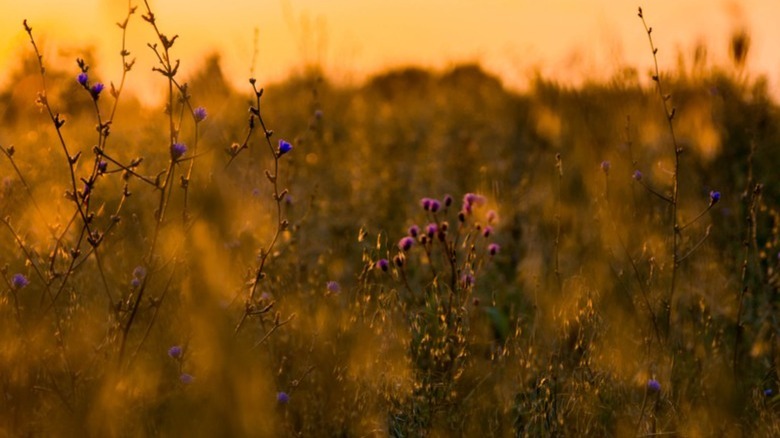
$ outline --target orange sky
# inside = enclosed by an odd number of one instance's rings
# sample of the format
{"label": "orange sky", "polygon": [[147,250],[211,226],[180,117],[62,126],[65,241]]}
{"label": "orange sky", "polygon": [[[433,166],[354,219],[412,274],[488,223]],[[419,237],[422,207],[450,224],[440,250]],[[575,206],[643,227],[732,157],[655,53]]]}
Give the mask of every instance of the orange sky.
{"label": "orange sky", "polygon": [[[255,74],[262,83],[278,79],[307,62],[320,61],[336,80],[353,80],[388,66],[413,64],[439,68],[461,61],[481,61],[489,70],[501,75],[509,86],[521,87],[534,69],[569,82],[595,76],[608,76],[616,67],[626,64],[644,69],[651,63],[649,49],[635,10],[640,3],[619,0],[375,0],[155,0],[151,3],[163,32],[180,35],[173,53],[182,60],[183,73],[200,66],[205,53],[222,51],[226,72],[240,86],[244,86],[251,65],[254,29],[258,29],[259,45]],[[780,0],[645,0],[644,9],[655,35],[662,67],[673,68],[677,61],[676,50],[691,53],[696,42],[703,41],[708,45],[711,62],[726,63],[729,33],[738,28],[749,28],[753,41],[749,62],[752,72],[766,74],[777,97],[780,81],[780,50],[774,49],[780,41]],[[13,65],[15,56],[31,56],[20,22],[27,17],[36,35],[49,49],[46,60],[67,67],[80,54],[71,48],[92,44],[103,63],[96,68],[103,81],[117,80],[120,70],[120,33],[114,23],[120,20],[128,4],[123,0],[73,0],[69,2],[30,0],[19,2],[0,0],[0,64]],[[152,58],[146,42],[153,41],[149,26],[136,15],[129,27],[129,50],[139,59],[129,86],[149,100],[161,81],[151,74]]]}

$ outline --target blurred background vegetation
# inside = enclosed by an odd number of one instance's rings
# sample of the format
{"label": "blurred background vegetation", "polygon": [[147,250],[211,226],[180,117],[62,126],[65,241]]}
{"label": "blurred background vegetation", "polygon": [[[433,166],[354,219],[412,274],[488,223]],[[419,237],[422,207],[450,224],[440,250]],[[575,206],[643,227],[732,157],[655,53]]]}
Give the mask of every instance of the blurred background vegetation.
{"label": "blurred background vegetation", "polygon": [[[199,151],[190,185],[191,217],[181,219],[182,197],[175,190],[163,234],[159,270],[130,339],[131,359],[116,365],[117,330],[101,288],[119,296],[132,294],[133,270],[144,260],[154,222],[155,190],[133,179],[120,223],[101,244],[106,285],[89,257],[67,281],[52,313],[44,304],[45,284],[59,286],[59,278],[36,278],[31,263],[53,251],[50,232],[68,222],[74,206],[62,195],[69,186],[68,168],[51,123],[34,101],[42,85],[33,56],[19,61],[9,88],[0,92],[0,147],[14,146],[13,160],[0,161],[0,214],[8,224],[0,234],[0,261],[5,279],[23,272],[32,282],[22,290],[1,286],[0,425],[9,436],[65,435],[136,436],[148,435],[245,436],[589,435],[596,436],[666,433],[695,436],[774,435],[780,433],[778,409],[778,228],[780,115],[763,78],[745,74],[736,38],[733,66],[682,65],[662,77],[674,108],[676,137],[681,148],[679,223],[688,224],[710,205],[710,191],[720,191],[720,201],[681,233],[681,254],[691,253],[679,266],[675,318],[667,332],[654,328],[654,319],[663,320],[671,273],[671,208],[660,198],[671,193],[675,156],[660,97],[630,68],[609,80],[573,88],[539,76],[527,92],[513,92],[477,65],[459,65],[439,73],[410,67],[381,73],[358,85],[336,85],[315,68],[264,89],[261,110],[267,126],[295,147],[281,162],[279,178],[290,194],[282,203],[291,225],[277,245],[260,290],[274,311],[233,333],[257,256],[276,230],[275,207],[264,171],[274,164],[259,136],[229,165],[225,149],[246,134],[251,88],[236,91],[225,82],[218,55],[208,58],[201,70],[186,80],[193,104],[209,110],[199,132]],[[473,302],[462,309],[468,346],[443,398],[422,390],[419,365],[411,359],[412,335],[398,295],[399,279],[371,267],[378,258],[396,254],[395,244],[412,224],[424,225],[421,197],[463,196],[467,191],[483,194],[500,218],[494,230],[502,251],[476,280]],[[109,154],[123,163],[142,156],[141,173],[152,177],[164,169],[169,158],[165,108],[149,108],[123,95],[108,141]],[[71,149],[89,156],[96,139],[93,103],[75,81],[75,67],[47,66],[48,101],[68,119],[62,130]],[[98,221],[108,222],[123,190],[121,172],[109,172],[92,195]],[[168,357],[173,345],[184,346],[182,359]],[[274,316],[290,322],[269,334]],[[649,378],[661,382],[658,394],[646,388]],[[195,377],[191,384],[179,381],[182,371]],[[327,281],[339,282],[340,292],[328,291]],[[276,401],[279,391],[290,395],[287,404]],[[181,140],[194,141],[184,123]],[[104,111],[112,100],[107,94],[99,101]],[[11,164],[25,177],[29,195]],[[101,62],[85,57],[97,72]]]}

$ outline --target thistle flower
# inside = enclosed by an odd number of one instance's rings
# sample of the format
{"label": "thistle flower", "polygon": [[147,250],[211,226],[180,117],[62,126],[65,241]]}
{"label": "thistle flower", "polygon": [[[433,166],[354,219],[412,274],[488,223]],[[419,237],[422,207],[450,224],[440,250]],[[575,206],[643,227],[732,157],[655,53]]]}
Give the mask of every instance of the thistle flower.
{"label": "thistle flower", "polygon": [[661,390],[661,386],[659,382],[658,381],[654,379],[650,379],[647,384],[647,387],[648,391],[653,392],[658,392]]}
{"label": "thistle flower", "polygon": [[414,243],[414,238],[409,236],[406,236],[399,241],[398,245],[399,249],[400,249],[405,252],[410,250]]}
{"label": "thistle flower", "polygon": [[341,289],[339,283],[335,281],[328,281],[326,286],[328,291],[331,293],[339,293]]}
{"label": "thistle flower", "polygon": [[484,237],[488,237],[492,234],[493,230],[494,229],[490,226],[485,226],[482,233]]}
{"label": "thistle flower", "polygon": [[97,99],[104,88],[103,84],[98,82],[93,85],[90,89],[93,99]]}
{"label": "thistle flower", "polygon": [[18,290],[23,288],[29,285],[29,281],[23,274],[19,273],[13,275],[11,282],[13,288]]}
{"label": "thistle flower", "polygon": [[204,120],[207,116],[207,112],[205,108],[203,107],[198,107],[193,111],[193,115],[196,122],[199,122]]}
{"label": "thistle flower", "polygon": [[171,157],[173,161],[177,161],[186,153],[188,148],[185,144],[181,143],[174,143],[170,148]]}
{"label": "thistle flower", "polygon": [[446,207],[450,207],[453,201],[453,199],[451,195],[447,194],[448,195],[445,195],[443,200],[444,202],[444,206]]}
{"label": "thistle flower", "polygon": [[425,211],[430,211],[431,207],[432,199],[425,197],[427,198],[422,198],[420,201],[420,203],[422,207]]}
{"label": "thistle flower", "polygon": [[182,357],[183,351],[182,347],[178,345],[177,345],[170,347],[168,350],[168,354],[171,358],[175,359],[179,359]]}
{"label": "thistle flower", "polygon": [[641,181],[643,177],[642,171],[636,170],[633,173],[632,178],[637,181]]}
{"label": "thistle flower", "polygon": [[719,191],[710,191],[709,195],[710,197],[710,205],[713,205],[720,201],[721,195]]}
{"label": "thistle flower", "polygon": [[277,402],[282,405],[288,404],[290,399],[289,395],[285,392],[281,391],[277,393]]}
{"label": "thistle flower", "polygon": [[434,213],[435,213],[440,209],[441,205],[439,201],[434,199],[432,199],[430,205],[430,211]]}
{"label": "thistle flower", "polygon": [[385,272],[387,272],[389,268],[389,262],[387,259],[381,258],[383,259],[378,260],[375,265],[380,269]]}
{"label": "thistle flower", "polygon": [[426,226],[426,233],[429,238],[433,238],[433,236],[437,233],[438,229],[437,225],[435,223],[431,223]]}
{"label": "thistle flower", "polygon": [[291,151],[293,148],[292,144],[284,140],[279,139],[279,142],[277,155],[280,157],[285,154]]}
{"label": "thistle flower", "polygon": [[500,250],[500,246],[496,243],[492,243],[488,245],[488,251],[491,256],[495,256]]}
{"label": "thistle flower", "polygon": [[418,236],[419,232],[419,227],[416,225],[411,225],[413,226],[409,227],[408,232],[409,236],[415,238]]}
{"label": "thistle flower", "polygon": [[85,87],[87,86],[88,81],[88,77],[87,73],[83,72],[77,76],[77,82],[81,85]]}
{"label": "thistle flower", "polygon": [[601,162],[600,166],[602,170],[605,174],[608,174],[611,166],[610,162],[607,160],[605,160]]}
{"label": "thistle flower", "polygon": [[487,213],[486,217],[488,224],[492,224],[496,223],[498,219],[498,215],[496,211],[494,210],[489,210]]}
{"label": "thistle flower", "polygon": [[106,172],[108,163],[105,161],[100,161],[98,164],[98,170],[101,174]]}
{"label": "thistle flower", "polygon": [[194,377],[191,375],[187,373],[182,373],[179,378],[181,382],[181,383],[186,385],[190,384],[194,381]]}

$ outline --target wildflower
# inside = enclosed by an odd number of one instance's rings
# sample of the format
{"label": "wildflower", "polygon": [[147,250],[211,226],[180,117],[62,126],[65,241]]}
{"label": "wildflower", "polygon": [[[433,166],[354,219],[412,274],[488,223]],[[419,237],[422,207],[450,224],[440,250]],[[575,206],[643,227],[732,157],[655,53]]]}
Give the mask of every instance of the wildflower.
{"label": "wildflower", "polygon": [[473,206],[479,206],[483,205],[486,201],[485,197],[483,196],[472,193],[468,193],[464,195],[463,202],[463,209],[462,209],[465,214],[469,214],[473,211]]}
{"label": "wildflower", "polygon": [[104,88],[103,84],[98,82],[93,85],[90,89],[90,91],[93,97],[93,99],[97,99]]}
{"label": "wildflower", "polygon": [[643,177],[643,175],[640,170],[635,170],[633,173],[632,178],[637,181],[641,181]]}
{"label": "wildflower", "polygon": [[182,373],[179,378],[181,382],[182,383],[186,385],[190,384],[194,381],[194,377],[191,375],[187,373]]}
{"label": "wildflower", "polygon": [[440,209],[441,205],[439,201],[434,199],[432,199],[430,205],[430,211],[434,213],[435,213]]}
{"label": "wildflower", "polygon": [[430,211],[431,207],[432,199],[428,198],[422,198],[420,202],[422,207],[425,211]]}
{"label": "wildflower", "polygon": [[382,270],[382,271],[387,272],[389,268],[389,261],[386,259],[382,258],[376,262],[376,267],[377,267]]}
{"label": "wildflower", "polygon": [[138,288],[141,284],[141,279],[134,277],[131,281],[131,286],[134,288]]}
{"label": "wildflower", "polygon": [[427,225],[426,229],[426,233],[429,238],[433,238],[433,236],[437,233],[438,229],[437,225],[435,223],[431,223]]}
{"label": "wildflower", "polygon": [[146,269],[142,266],[137,266],[134,270],[132,275],[137,278],[144,278],[146,275]]}
{"label": "wildflower", "polygon": [[207,112],[205,108],[203,107],[198,107],[193,111],[193,115],[196,122],[199,122],[204,120],[207,116]]}
{"label": "wildflower", "polygon": [[486,218],[488,223],[491,224],[495,223],[498,219],[498,216],[495,210],[489,210],[487,213]]}
{"label": "wildflower", "polygon": [[444,206],[446,207],[450,207],[453,201],[453,197],[448,194],[444,196]]}
{"label": "wildflower", "polygon": [[400,268],[403,267],[403,266],[405,262],[405,256],[402,254],[398,254],[394,256],[393,261],[396,266]]}
{"label": "wildflower", "polygon": [[289,395],[285,392],[281,391],[277,393],[277,402],[282,405],[288,404],[290,399]]}
{"label": "wildflower", "polygon": [[472,274],[464,274],[461,279],[462,284],[466,287],[472,286],[474,283],[474,278]]}
{"label": "wildflower", "polygon": [[488,245],[488,251],[491,256],[495,256],[499,251],[500,250],[500,246],[499,245],[495,243],[490,243],[492,244]]}
{"label": "wildflower", "polygon": [[171,157],[173,161],[178,161],[187,151],[187,146],[182,143],[174,143],[170,148]]}
{"label": "wildflower", "polygon": [[488,237],[492,234],[493,228],[490,226],[486,226],[483,230],[483,236],[487,238]]}
{"label": "wildflower", "polygon": [[326,286],[328,291],[331,293],[339,293],[341,289],[339,283],[335,281],[328,281]]}
{"label": "wildflower", "polygon": [[100,161],[98,164],[98,170],[101,174],[106,172],[108,163],[105,161]]}
{"label": "wildflower", "polygon": [[418,236],[419,232],[419,227],[416,225],[411,225],[413,226],[409,227],[408,232],[409,236],[415,238]]}
{"label": "wildflower", "polygon": [[661,386],[659,382],[658,381],[654,379],[650,379],[647,384],[647,387],[648,391],[653,392],[658,392],[661,390]]}
{"label": "wildflower", "polygon": [[77,82],[81,85],[86,87],[88,82],[88,77],[87,73],[83,72],[77,76]]}
{"label": "wildflower", "polygon": [[277,155],[280,157],[285,154],[291,151],[293,148],[292,144],[284,140],[279,140],[279,143]]}
{"label": "wildflower", "polygon": [[605,174],[608,174],[611,166],[610,162],[607,160],[605,160],[601,162],[600,166],[602,170]]}
{"label": "wildflower", "polygon": [[773,390],[770,388],[768,388],[763,391],[764,396],[769,397],[771,397],[773,394]]}
{"label": "wildflower", "polygon": [[721,195],[719,191],[710,191],[709,195],[710,197],[710,205],[713,205],[720,201]]}
{"label": "wildflower", "polygon": [[182,347],[178,345],[177,345],[170,347],[168,350],[168,354],[171,358],[175,359],[179,359],[182,357],[183,351]]}
{"label": "wildflower", "polygon": [[406,236],[399,241],[398,246],[402,251],[409,251],[413,245],[414,244],[414,240],[411,236]]}
{"label": "wildflower", "polygon": [[29,285],[29,281],[23,274],[19,273],[16,273],[12,278],[11,282],[14,288],[18,290],[23,288]]}

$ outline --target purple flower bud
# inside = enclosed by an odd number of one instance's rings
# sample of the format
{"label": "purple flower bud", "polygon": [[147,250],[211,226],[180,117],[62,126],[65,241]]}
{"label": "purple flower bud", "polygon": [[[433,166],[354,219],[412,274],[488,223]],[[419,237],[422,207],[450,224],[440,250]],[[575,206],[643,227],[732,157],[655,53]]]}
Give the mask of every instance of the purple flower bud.
{"label": "purple flower bud", "polygon": [[485,227],[483,230],[483,236],[487,238],[488,237],[492,234],[493,230],[494,229],[490,226],[485,226]]}
{"label": "purple flower bud", "polygon": [[81,85],[86,87],[86,86],[88,82],[88,77],[87,73],[83,72],[77,76],[77,82]]}
{"label": "purple flower bud", "polygon": [[769,397],[771,397],[773,394],[773,390],[770,388],[768,388],[763,391],[764,396]]}
{"label": "purple flower bud", "polygon": [[401,239],[398,244],[399,249],[400,249],[405,252],[410,250],[414,243],[414,238],[409,236],[406,236]]}
{"label": "purple flower bud", "polygon": [[23,288],[29,285],[29,281],[24,275],[20,273],[17,273],[13,275],[11,282],[13,288],[18,290]]}
{"label": "purple flower bud", "polygon": [[647,384],[647,387],[648,391],[653,392],[658,392],[661,390],[661,386],[659,382],[658,381],[654,379],[650,379]]}
{"label": "purple flower bud", "polygon": [[90,91],[93,97],[93,99],[97,99],[104,88],[103,84],[98,82],[98,83],[93,84],[91,88],[90,87]]}
{"label": "purple flower bud", "polygon": [[437,225],[435,223],[431,223],[426,226],[426,233],[429,238],[433,238],[433,236],[437,233],[438,229]]}
{"label": "purple flower bud", "polygon": [[710,191],[709,196],[710,194],[710,204],[713,205],[720,201],[721,195],[719,191]]}
{"label": "purple flower bud", "polygon": [[401,253],[394,256],[393,261],[396,266],[400,268],[405,264],[405,256]]}
{"label": "purple flower bud", "polygon": [[105,161],[100,161],[98,164],[98,170],[101,174],[106,172],[108,163]]}
{"label": "purple flower bud", "polygon": [[453,199],[451,195],[447,194],[448,195],[445,195],[443,200],[444,202],[444,206],[446,207],[450,207],[453,201]]}
{"label": "purple flower bud", "polygon": [[492,224],[498,221],[498,216],[495,210],[489,210],[487,213],[486,217],[488,224]]}
{"label": "purple flower bud", "polygon": [[282,405],[288,404],[290,399],[289,395],[285,392],[281,391],[277,393],[277,402]]}
{"label": "purple flower bud", "polygon": [[187,373],[183,373],[180,375],[180,379],[181,383],[186,385],[190,384],[194,381],[194,377],[191,375]]}
{"label": "purple flower bud", "polygon": [[171,358],[175,359],[179,359],[182,357],[183,351],[182,347],[177,345],[173,346],[168,349],[168,354]]}
{"label": "purple flower bud", "polygon": [[643,177],[642,171],[636,170],[633,173],[632,178],[637,181],[641,181]]}
{"label": "purple flower bud", "polygon": [[332,293],[339,293],[341,289],[339,283],[335,281],[328,281],[326,286],[328,291]]}
{"label": "purple flower bud", "polygon": [[602,170],[605,174],[608,174],[611,166],[610,162],[607,160],[605,160],[601,162],[600,166]]}
{"label": "purple flower bud", "polygon": [[422,198],[420,202],[420,203],[422,207],[425,211],[429,211],[431,208],[432,199],[428,198]]}
{"label": "purple flower bud", "polygon": [[292,144],[284,140],[279,140],[278,151],[278,156],[281,156],[291,151],[293,148]]}
{"label": "purple flower bud", "polygon": [[188,149],[186,145],[182,143],[174,143],[170,148],[170,152],[172,160],[177,161],[186,153]]}
{"label": "purple flower bud", "polygon": [[430,211],[434,213],[435,213],[440,209],[441,205],[439,201],[434,199],[432,199],[430,203]]}
{"label": "purple flower bud", "polygon": [[387,272],[389,268],[389,261],[386,259],[382,258],[376,262],[376,267],[382,270],[382,271]]}
{"label": "purple flower bud", "polygon": [[499,245],[495,243],[492,243],[488,245],[488,251],[491,256],[495,256],[500,250],[500,246]]}
{"label": "purple flower bud", "polygon": [[461,281],[463,283],[464,287],[469,287],[473,285],[474,283],[474,279],[473,275],[469,274],[466,274],[462,276]]}
{"label": "purple flower bud", "polygon": [[416,225],[412,225],[408,230],[408,234],[412,237],[416,238],[418,236],[419,232],[419,227]]}
{"label": "purple flower bud", "polygon": [[204,120],[207,116],[207,112],[205,108],[203,107],[198,107],[193,111],[193,115],[196,122],[199,122]]}

